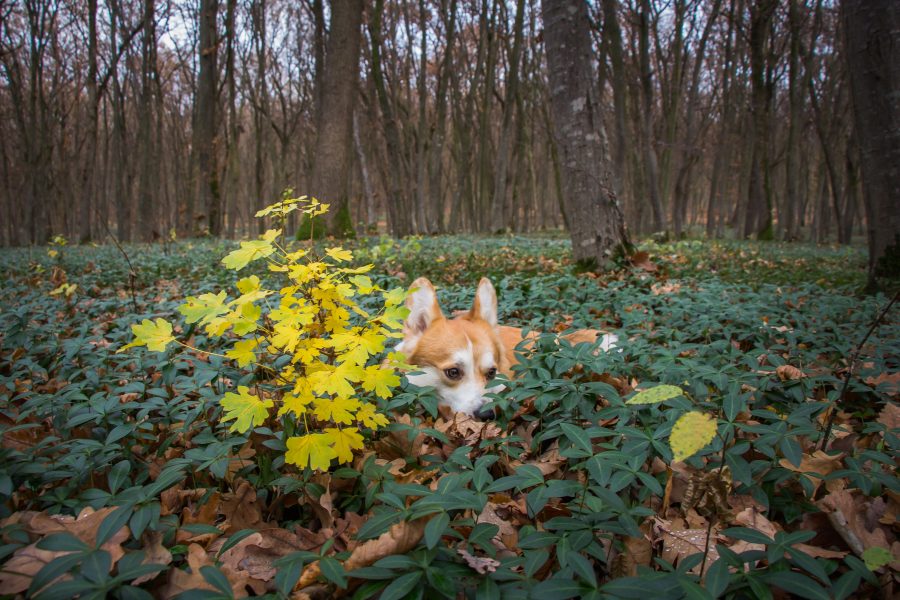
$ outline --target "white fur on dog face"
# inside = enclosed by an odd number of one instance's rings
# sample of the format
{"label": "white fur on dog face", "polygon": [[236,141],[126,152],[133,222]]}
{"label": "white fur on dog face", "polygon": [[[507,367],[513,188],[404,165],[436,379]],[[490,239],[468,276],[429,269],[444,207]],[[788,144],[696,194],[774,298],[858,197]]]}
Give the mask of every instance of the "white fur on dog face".
{"label": "white fur on dog face", "polygon": [[[440,400],[440,404],[448,406],[454,411],[472,415],[478,411],[488,402],[487,393],[498,393],[504,388],[502,384],[487,387],[488,381],[483,374],[497,367],[492,352],[485,352],[480,358],[476,359],[474,345],[469,341],[465,349],[455,351],[451,356],[452,364],[463,373],[459,381],[450,381],[441,369],[434,366],[421,366],[418,373],[408,375],[409,381],[418,387],[434,387]],[[476,360],[480,368],[476,369]]]}

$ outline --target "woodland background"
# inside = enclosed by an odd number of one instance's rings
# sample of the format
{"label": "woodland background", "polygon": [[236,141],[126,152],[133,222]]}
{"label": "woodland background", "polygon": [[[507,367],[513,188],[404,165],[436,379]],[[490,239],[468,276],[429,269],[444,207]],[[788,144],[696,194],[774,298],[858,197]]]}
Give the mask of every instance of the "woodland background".
{"label": "woodland background", "polygon": [[[398,235],[465,232],[532,231],[563,226],[557,151],[551,132],[541,5],[534,0],[428,0],[344,2],[264,0],[85,0],[1,0],[0,13],[0,245],[42,244],[57,233],[75,240],[149,241],[174,235],[246,236],[261,230],[252,213],[278,198],[285,188],[325,197],[322,172],[336,173],[345,187],[331,200],[350,209],[345,222],[359,233],[379,229]],[[615,187],[629,229],[638,234],[661,232],[846,242],[863,228],[859,148],[853,131],[842,25],[837,4],[828,0],[605,0],[588,3],[596,62],[594,83],[605,122]],[[337,156],[327,148],[335,131],[353,145]],[[345,47],[360,31],[357,58]]]}

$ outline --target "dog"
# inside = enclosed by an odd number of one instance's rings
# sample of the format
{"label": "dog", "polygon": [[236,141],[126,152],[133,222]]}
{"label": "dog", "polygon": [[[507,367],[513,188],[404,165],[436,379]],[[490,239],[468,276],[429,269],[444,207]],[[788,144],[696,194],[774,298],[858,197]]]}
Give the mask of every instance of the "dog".
{"label": "dog", "polygon": [[[499,392],[504,386],[494,381],[498,372],[512,379],[512,368],[518,361],[514,349],[523,339],[521,328],[498,325],[496,290],[488,278],[482,278],[477,287],[473,304],[470,310],[449,319],[444,316],[439,305],[434,286],[427,278],[419,278],[413,282],[406,304],[410,311],[404,324],[402,341],[396,347],[418,371],[408,375],[408,380],[417,386],[434,388],[441,404],[456,412],[461,412],[483,419],[493,418],[493,410],[485,407],[488,401],[486,394]],[[562,337],[574,344],[584,342],[593,343],[602,338],[600,346],[605,352],[614,347],[617,340],[616,336],[595,330],[582,330]],[[532,339],[538,336],[533,332],[528,337]]]}

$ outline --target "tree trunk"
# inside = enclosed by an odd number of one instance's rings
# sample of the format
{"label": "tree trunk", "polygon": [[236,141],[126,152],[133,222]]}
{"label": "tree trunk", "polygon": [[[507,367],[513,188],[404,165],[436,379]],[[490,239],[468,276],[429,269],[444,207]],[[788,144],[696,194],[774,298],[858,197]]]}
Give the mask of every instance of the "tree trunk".
{"label": "tree trunk", "polygon": [[357,85],[359,66],[360,34],[363,6],[362,0],[335,0],[331,5],[331,26],[326,45],[325,68],[321,81],[322,89],[320,96],[323,100],[320,115],[311,180],[310,193],[331,206],[327,218],[327,230],[329,234],[341,237],[352,236],[354,231],[349,211],[350,180],[349,176],[352,148],[352,123],[355,100],[358,94]]}
{"label": "tree trunk", "polygon": [[752,127],[750,176],[748,197],[745,206],[745,213],[743,233],[745,237],[755,236],[759,239],[772,238],[772,228],[771,199],[769,193],[769,124],[770,90],[766,84],[766,52],[774,15],[778,4],[776,0],[757,0],[751,11],[750,38],[751,88],[750,114]]}
{"label": "tree trunk", "polygon": [[641,0],[640,25],[640,50],[641,88],[643,107],[640,123],[646,173],[646,184],[653,221],[653,228],[655,232],[665,231],[666,226],[659,185],[659,168],[652,129],[653,85],[649,54],[649,0]]}
{"label": "tree trunk", "polygon": [[586,4],[580,0],[542,0],[553,128],[560,156],[560,166],[563,174],[562,193],[562,207],[567,216],[574,257],[579,262],[593,264],[599,268],[607,268],[615,254],[626,251],[629,244],[622,215],[612,186],[606,138],[599,109],[593,96],[593,55]]}
{"label": "tree trunk", "polygon": [[153,84],[152,78],[155,71],[156,49],[155,18],[155,0],[144,0],[141,70],[141,87],[138,111],[138,146],[140,155],[138,190],[138,213],[139,217],[138,240],[149,243],[158,234],[154,222],[159,211],[156,205],[155,192],[159,186],[157,166],[159,162],[153,139],[152,122],[153,113],[152,106]]}
{"label": "tree trunk", "polygon": [[859,145],[865,206],[868,224],[869,254],[869,288],[875,289],[878,277],[900,278],[900,5],[889,0],[843,0],[841,10],[846,38],[847,58],[856,134]]}
{"label": "tree trunk", "polygon": [[217,28],[218,0],[200,0],[199,25],[199,71],[197,79],[197,90],[195,110],[195,123],[194,141],[198,179],[198,196],[200,213],[194,218],[198,220],[207,219],[206,225],[211,235],[216,236],[220,235],[222,221],[216,150],[216,141],[218,118],[218,37]]}

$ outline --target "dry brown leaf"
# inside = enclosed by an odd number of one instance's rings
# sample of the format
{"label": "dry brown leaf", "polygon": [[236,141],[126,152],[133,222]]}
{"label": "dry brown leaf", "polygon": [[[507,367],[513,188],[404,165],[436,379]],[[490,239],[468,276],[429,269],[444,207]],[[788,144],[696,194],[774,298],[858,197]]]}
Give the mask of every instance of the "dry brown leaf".
{"label": "dry brown leaf", "polygon": [[456,551],[464,560],[468,566],[480,574],[494,573],[501,563],[495,559],[488,557],[478,557],[471,554],[465,549],[460,548]]}
{"label": "dry brown leaf", "polygon": [[371,565],[385,556],[407,553],[415,547],[424,535],[425,526],[432,516],[428,516],[412,521],[402,521],[391,526],[389,530],[376,539],[367,541],[359,545],[344,563],[345,570],[349,571]]}
{"label": "dry brown leaf", "polygon": [[900,428],[900,405],[888,402],[879,414],[877,421],[885,426],[889,431],[895,429]]}
{"label": "dry brown leaf", "polygon": [[[276,560],[288,554],[303,550],[313,550],[322,544],[316,540],[312,540],[285,529],[275,528],[260,531],[252,534],[242,540],[222,554],[219,558],[221,562],[235,572],[262,581],[268,581],[274,578],[276,570],[273,564]],[[211,552],[225,543],[223,539],[221,544],[215,544],[210,548]]]}
{"label": "dry brown leaf", "polygon": [[829,494],[816,504],[827,513],[832,524],[851,549],[859,556],[868,548],[875,547],[890,549],[891,545],[888,538],[888,532],[875,520],[867,523],[867,513],[872,503],[866,498],[849,490],[841,490]]}
{"label": "dry brown leaf", "polygon": [[225,478],[229,483],[233,482],[236,475],[243,468],[253,464],[252,458],[256,455],[256,451],[252,446],[250,441],[247,441],[238,451],[236,454],[229,452],[229,461]]}
{"label": "dry brown leaf", "polygon": [[[146,553],[142,564],[154,564],[167,565],[172,562],[172,553],[162,544],[163,534],[160,532],[147,530],[142,537],[144,543],[143,550]],[[130,584],[136,586],[148,582],[154,579],[160,573],[148,573],[137,578]]]}
{"label": "dry brown leaf", "polygon": [[[779,464],[786,469],[802,474],[813,486],[813,491],[810,497],[814,497],[820,486],[824,480],[823,478],[835,470],[842,468],[842,463],[843,453],[831,456],[820,450],[816,450],[813,454],[803,454],[800,465],[796,466],[787,459],[781,459]],[[834,485],[828,486],[834,482],[828,481],[825,486],[833,492]],[[819,475],[819,478],[808,473],[814,473]]]}
{"label": "dry brown leaf", "polygon": [[733,522],[745,527],[761,532],[771,538],[773,538],[779,529],[769,520],[762,514],[752,507],[749,507],[736,515]]}
{"label": "dry brown leaf", "polygon": [[874,388],[878,388],[886,394],[895,398],[900,394],[900,371],[891,373],[881,373],[877,376],[865,377],[865,382]]}
{"label": "dry brown leaf", "polygon": [[652,559],[652,546],[650,541],[646,536],[634,537],[628,537],[624,538],[624,549],[613,559],[612,572],[614,577],[629,576],[635,576],[637,573],[637,567],[641,565],[649,565]]}
{"label": "dry brown leaf", "polygon": [[787,381],[798,380],[807,376],[798,368],[791,365],[782,365],[776,368],[776,374],[781,381]]}
{"label": "dry brown leaf", "polygon": [[226,518],[221,527],[226,535],[230,534],[243,529],[261,529],[267,527],[262,519],[261,508],[258,502],[256,491],[248,481],[240,481],[235,492],[224,494],[219,506],[218,512]]}
{"label": "dry brown leaf", "polygon": [[163,599],[170,599],[188,590],[201,589],[215,591],[214,587],[203,578],[200,569],[204,566],[212,566],[213,562],[204,549],[198,544],[189,544],[187,559],[190,572],[179,569],[169,569],[167,584],[159,590]]}
{"label": "dry brown leaf", "polygon": [[[35,543],[19,549],[0,569],[0,595],[13,595],[25,592],[29,587],[35,575],[47,564],[58,557],[70,554],[70,552],[60,551],[50,551],[37,548]],[[71,578],[67,574],[53,581],[56,582]]]}
{"label": "dry brown leaf", "polygon": [[[663,553],[661,557],[674,565],[692,555],[704,552],[707,547],[707,529],[682,529],[662,530]],[[715,546],[718,536],[718,530],[714,526],[711,531],[708,546],[709,550],[706,559],[706,566],[702,568],[705,573],[709,568],[719,557]],[[701,564],[697,564],[690,572],[697,574],[701,571]]]}

